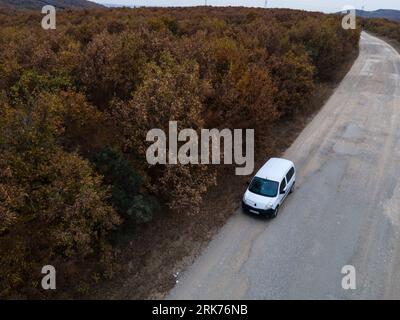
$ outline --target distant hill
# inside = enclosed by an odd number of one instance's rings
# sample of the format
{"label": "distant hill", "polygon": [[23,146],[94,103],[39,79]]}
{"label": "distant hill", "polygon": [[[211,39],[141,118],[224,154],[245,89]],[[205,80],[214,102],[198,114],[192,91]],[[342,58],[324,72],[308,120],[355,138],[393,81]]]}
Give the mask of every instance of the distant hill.
{"label": "distant hill", "polygon": [[371,11],[357,10],[356,12],[357,16],[368,18],[385,18],[391,20],[399,20],[400,22],[400,10],[383,9],[379,9],[381,10]]}
{"label": "distant hill", "polygon": [[40,9],[46,5],[51,5],[59,9],[79,9],[96,8],[100,8],[104,6],[90,1],[82,0],[0,0],[0,8],[13,9],[31,9],[35,10]]}

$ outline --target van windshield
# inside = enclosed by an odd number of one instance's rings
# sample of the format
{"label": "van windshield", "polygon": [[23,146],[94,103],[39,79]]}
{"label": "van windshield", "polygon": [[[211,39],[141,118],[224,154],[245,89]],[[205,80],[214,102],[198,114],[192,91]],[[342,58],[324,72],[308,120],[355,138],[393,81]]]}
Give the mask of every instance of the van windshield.
{"label": "van windshield", "polygon": [[254,177],[249,187],[249,191],[256,194],[267,197],[273,197],[277,196],[279,183],[278,182],[260,178],[261,177]]}

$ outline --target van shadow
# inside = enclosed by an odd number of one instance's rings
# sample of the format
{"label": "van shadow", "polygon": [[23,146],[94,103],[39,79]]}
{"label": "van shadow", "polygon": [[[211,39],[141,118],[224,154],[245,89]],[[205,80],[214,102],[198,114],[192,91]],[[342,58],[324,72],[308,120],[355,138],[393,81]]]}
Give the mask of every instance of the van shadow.
{"label": "van shadow", "polygon": [[267,215],[258,215],[247,211],[240,208],[239,210],[239,214],[243,215],[249,218],[250,219],[261,221],[263,221],[267,223],[275,219]]}

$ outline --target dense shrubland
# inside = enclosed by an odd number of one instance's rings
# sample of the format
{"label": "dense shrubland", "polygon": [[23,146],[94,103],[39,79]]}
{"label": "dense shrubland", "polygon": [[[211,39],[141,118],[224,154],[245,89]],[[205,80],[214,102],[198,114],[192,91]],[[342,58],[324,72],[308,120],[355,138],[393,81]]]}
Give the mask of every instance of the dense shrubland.
{"label": "dense shrubland", "polygon": [[232,8],[124,9],[81,11],[65,11],[57,13],[57,30],[45,31],[40,28],[41,14],[0,12],[0,297],[39,297],[40,271],[44,264],[53,264],[58,269],[58,288],[72,287],[83,293],[87,284],[115,272],[114,256],[117,236],[132,229],[136,224],[149,222],[155,213],[170,210],[176,214],[198,214],[203,195],[216,181],[218,167],[185,165],[149,166],[145,160],[147,130],[154,128],[168,129],[168,120],[177,120],[180,128],[256,128],[256,135],[266,134],[269,125],[306,109],[317,83],[330,80],[333,72],[358,49],[359,30],[349,31],[342,30],[340,17],[299,11]]}

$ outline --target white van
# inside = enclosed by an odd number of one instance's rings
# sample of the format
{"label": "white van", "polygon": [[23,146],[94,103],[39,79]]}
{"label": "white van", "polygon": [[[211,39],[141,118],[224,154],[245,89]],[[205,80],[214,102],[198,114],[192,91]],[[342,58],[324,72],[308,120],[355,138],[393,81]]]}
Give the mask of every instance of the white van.
{"label": "white van", "polygon": [[250,183],[243,197],[242,204],[243,210],[259,215],[264,215],[272,217],[276,217],[280,207],[288,194],[293,192],[295,184],[296,174],[293,162],[280,158],[270,158],[257,173]]}

